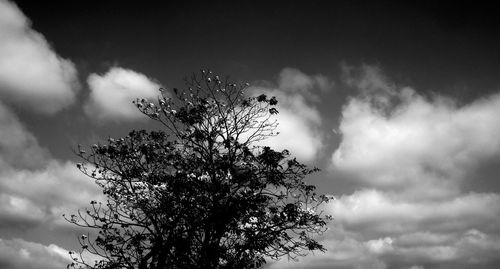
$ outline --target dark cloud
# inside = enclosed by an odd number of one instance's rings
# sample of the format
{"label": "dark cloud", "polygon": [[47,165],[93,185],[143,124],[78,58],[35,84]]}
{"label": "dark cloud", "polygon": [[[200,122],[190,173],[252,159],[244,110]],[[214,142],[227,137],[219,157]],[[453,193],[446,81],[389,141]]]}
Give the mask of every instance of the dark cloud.
{"label": "dark cloud", "polygon": [[40,146],[34,135],[27,131],[25,127],[20,123],[19,118],[10,111],[4,104],[0,102],[0,164],[1,166],[6,165],[11,166],[14,168],[39,168],[47,163],[47,158],[50,156],[49,151]]}

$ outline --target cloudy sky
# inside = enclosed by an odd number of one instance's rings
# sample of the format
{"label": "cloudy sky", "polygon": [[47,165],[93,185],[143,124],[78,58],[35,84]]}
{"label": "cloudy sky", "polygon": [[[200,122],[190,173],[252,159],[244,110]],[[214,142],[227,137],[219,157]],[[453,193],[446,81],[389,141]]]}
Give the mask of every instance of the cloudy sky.
{"label": "cloudy sky", "polygon": [[183,77],[204,67],[236,80],[250,82],[253,91],[277,96],[280,103],[280,136],[265,142],[276,148],[287,148],[301,160],[323,170],[308,179],[323,191],[337,198],[325,208],[334,218],[320,241],[329,249],[324,253],[314,253],[295,262],[284,260],[268,264],[268,268],[389,268],[425,269],[440,268],[500,268],[500,52],[500,21],[492,6],[478,6],[477,0],[466,3],[422,1],[410,4],[380,2],[337,1],[333,4],[317,1],[272,3],[257,2],[247,3],[217,2],[164,4],[120,1],[74,3],[0,0],[0,269],[43,269],[64,268],[68,262],[67,251],[77,247],[76,237],[83,232],[64,221],[60,215],[85,207],[91,199],[99,199],[99,190],[75,168],[76,158],[71,151],[78,143],[89,144],[111,137],[125,136],[131,129],[160,129],[137,111],[130,102],[137,97],[155,98],[159,87],[183,87]]}

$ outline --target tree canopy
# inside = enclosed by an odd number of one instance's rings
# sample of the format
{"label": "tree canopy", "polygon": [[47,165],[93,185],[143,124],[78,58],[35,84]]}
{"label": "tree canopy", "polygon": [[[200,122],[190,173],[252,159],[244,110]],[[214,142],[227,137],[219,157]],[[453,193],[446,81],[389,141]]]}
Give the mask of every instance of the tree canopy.
{"label": "tree canopy", "polygon": [[[314,250],[326,250],[314,238],[326,230],[326,224],[330,217],[322,213],[320,206],[329,200],[328,196],[316,194],[314,186],[306,183],[304,178],[319,169],[310,168],[293,158],[288,150],[276,151],[267,146],[261,146],[267,137],[274,136],[277,123],[272,117],[277,113],[277,98],[264,95],[248,96],[245,91],[249,84],[234,83],[203,70],[186,79],[186,89],[182,91],[175,88],[171,91],[161,89],[157,103],[138,98],[134,103],[140,111],[163,126],[161,131],[131,131],[127,136],[86,147],[80,146],[76,154],[84,161],[76,166],[101,187],[107,201],[91,201],[90,207],[66,218],[69,222],[97,231],[80,237],[81,250],[70,253],[75,261],[67,267],[84,268],[125,268],[150,269],[173,268],[256,268],[264,265],[267,259],[276,259],[285,255],[292,258]],[[81,258],[84,251],[100,256],[101,260],[89,261]]]}

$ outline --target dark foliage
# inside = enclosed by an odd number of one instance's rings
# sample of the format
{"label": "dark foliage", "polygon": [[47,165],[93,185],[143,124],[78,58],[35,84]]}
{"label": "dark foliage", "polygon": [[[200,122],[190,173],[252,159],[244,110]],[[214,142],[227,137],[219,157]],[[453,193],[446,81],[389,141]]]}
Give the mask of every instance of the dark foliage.
{"label": "dark foliage", "polygon": [[[81,146],[77,154],[85,161],[77,166],[81,171],[95,180],[107,198],[106,202],[91,201],[91,207],[66,219],[76,225],[96,229],[96,236],[84,235],[79,240],[83,250],[70,253],[76,261],[68,267],[87,268],[135,268],[139,269],[182,268],[254,268],[262,266],[267,258],[275,259],[284,255],[292,258],[312,250],[325,250],[313,237],[325,231],[328,218],[318,211],[321,204],[328,201],[327,196],[315,194],[315,187],[304,182],[304,177],[318,170],[308,168],[290,156],[287,150],[280,152],[267,147],[254,146],[256,142],[272,135],[277,123],[269,118],[278,112],[276,108],[277,98],[264,96],[246,97],[244,91],[248,84],[239,85],[220,80],[218,76],[202,71],[200,75],[194,75],[186,81],[188,89],[184,92],[174,88],[174,96],[164,90],[156,104],[144,99],[134,102],[142,113],[163,124],[165,131],[133,131],[126,137],[94,145],[86,150]],[[102,260],[92,263],[81,258],[84,251],[101,256]]]}

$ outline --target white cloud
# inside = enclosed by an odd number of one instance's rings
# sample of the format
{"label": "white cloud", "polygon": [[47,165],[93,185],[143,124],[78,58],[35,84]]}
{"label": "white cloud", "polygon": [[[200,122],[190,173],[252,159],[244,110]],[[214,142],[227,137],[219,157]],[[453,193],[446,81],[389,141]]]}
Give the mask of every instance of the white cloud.
{"label": "white cloud", "polygon": [[104,75],[93,74],[89,75],[87,82],[90,88],[90,94],[89,99],[84,108],[87,115],[100,121],[121,121],[146,119],[132,103],[136,98],[149,98],[156,99],[160,93],[159,91],[160,85],[144,75],[131,70],[118,67],[113,67]]}
{"label": "white cloud", "polygon": [[97,188],[94,183],[81,173],[73,162],[62,162],[52,159],[48,151],[40,146],[36,138],[25,127],[13,113],[0,103],[0,202],[0,219],[5,221],[34,223],[43,221],[60,219],[61,210],[74,210],[88,202],[97,195]]}
{"label": "white cloud", "polygon": [[7,1],[0,0],[0,34],[2,41],[0,45],[0,97],[9,102],[23,108],[46,114],[52,114],[68,106],[74,102],[76,92],[79,88],[76,69],[72,62],[62,58],[56,54],[43,36],[31,28],[30,22],[19,9],[16,5]]}
{"label": "white cloud", "polygon": [[417,201],[410,202],[399,198],[395,198],[384,192],[373,190],[364,190],[342,196],[327,205],[327,213],[333,215],[334,219],[329,225],[329,231],[319,239],[327,249],[326,253],[317,252],[301,258],[296,262],[291,262],[284,259],[271,264],[268,268],[358,268],[362,269],[381,268],[471,268],[478,264],[488,264],[499,260],[500,240],[498,225],[500,221],[500,194],[466,194],[451,200],[421,202]]}
{"label": "white cloud", "polygon": [[270,120],[277,120],[278,125],[275,131],[280,133],[276,136],[271,137],[259,142],[259,144],[268,145],[277,150],[287,149],[301,161],[311,161],[317,158],[318,153],[322,147],[322,135],[319,128],[322,122],[321,118],[316,108],[308,104],[303,96],[299,95],[291,95],[284,93],[278,89],[254,89],[254,92],[264,93],[270,96],[276,96],[278,103],[277,107],[279,114],[273,116]]}
{"label": "white cloud", "polygon": [[[330,212],[335,218],[335,225],[339,225],[348,231],[358,232],[373,237],[382,237],[417,233],[422,231],[442,233],[454,233],[472,229],[479,229],[486,232],[496,233],[500,232],[496,227],[491,226],[491,223],[500,223],[500,194],[488,194],[472,193],[459,196],[452,199],[439,201],[408,201],[399,197],[393,197],[385,192],[374,190],[362,190],[350,195],[344,195],[330,204]],[[423,234],[419,234],[421,239],[425,241]]]}
{"label": "white cloud", "polygon": [[274,269],[283,269],[287,268],[306,269],[312,268],[323,269],[335,268],[350,269],[384,269],[389,268],[382,260],[378,258],[376,254],[370,252],[369,248],[361,241],[359,241],[351,235],[344,234],[341,230],[335,233],[330,232],[328,235],[328,239],[326,239],[321,242],[327,250],[324,252],[316,252],[307,256],[301,257],[294,261],[288,260],[285,258],[278,261],[270,263],[269,268]]}
{"label": "white cloud", "polygon": [[318,110],[313,103],[317,102],[318,98],[314,91],[316,89],[325,90],[333,87],[333,83],[325,77],[320,75],[309,76],[296,69],[290,68],[284,68],[280,73],[277,87],[253,87],[249,90],[255,95],[264,93],[269,96],[276,96],[278,103],[277,107],[279,114],[273,117],[279,124],[276,130],[280,135],[271,137],[259,143],[263,145],[268,145],[278,150],[287,149],[291,151],[292,155],[297,157],[299,160],[309,162],[317,159],[323,144],[323,135],[321,130],[322,120]]}
{"label": "white cloud", "polygon": [[[11,239],[4,239],[0,238],[0,268],[11,269],[45,269],[66,268],[67,265],[73,262],[69,254],[69,251],[55,244],[44,245],[39,243],[27,241],[19,238]],[[86,252],[83,255],[84,260],[90,263],[95,260],[101,260],[102,258]]]}
{"label": "white cloud", "polygon": [[[341,141],[339,147],[332,156],[332,176],[344,176],[350,180],[355,180],[362,189],[339,197],[327,206],[327,212],[335,217],[328,233],[321,238],[328,251],[315,257],[305,257],[293,266],[300,268],[404,268],[410,269],[433,268],[472,268],[476,266],[490,266],[496,268],[500,246],[500,194],[465,192],[462,188],[464,181],[474,179],[481,162],[500,157],[500,94],[495,94],[464,105],[458,105],[451,99],[441,96],[425,97],[409,87],[399,87],[385,76],[379,67],[363,65],[359,68],[344,66],[344,83],[356,89],[356,96],[349,98],[343,109],[340,125]],[[278,268],[287,268],[281,261],[272,265]]]}
{"label": "white cloud", "polygon": [[[416,199],[432,197],[439,198],[459,193],[459,182],[469,175],[480,161],[500,154],[500,111],[500,95],[494,95],[460,107],[449,99],[442,97],[425,98],[408,87],[397,90],[388,82],[383,82],[385,78],[376,76],[371,68],[370,75],[359,79],[358,85],[362,93],[359,97],[351,98],[343,109],[341,122],[339,129],[342,135],[341,144],[332,157],[333,167],[336,171],[348,174],[370,186],[388,190],[408,190],[405,195],[412,196]],[[375,87],[384,91],[374,91]],[[366,80],[374,81],[369,84]]]}
{"label": "white cloud", "polygon": [[57,226],[69,226],[62,217],[62,214],[68,214],[76,213],[77,209],[84,208],[91,200],[102,199],[99,189],[92,180],[85,176],[78,170],[73,162],[61,163],[52,159],[46,167],[35,170],[25,170],[13,169],[10,167],[1,167],[0,180],[0,218],[7,222],[12,223],[23,224],[21,226],[38,225],[43,222],[47,229]]}
{"label": "white cloud", "polygon": [[[399,238],[390,239],[386,238],[381,238],[377,240],[372,240],[364,243],[369,246],[370,251],[388,264],[398,268],[402,265],[409,267],[414,264],[426,264],[428,268],[432,268],[447,265],[447,268],[456,268],[461,265],[467,268],[473,267],[478,264],[498,260],[498,252],[500,249],[500,238],[486,234],[477,230],[471,229],[462,233],[454,234],[448,242],[437,244],[417,244],[410,246],[401,246],[399,242]],[[381,249],[371,249],[373,245],[381,246]],[[443,235],[438,234],[434,237],[442,237]]]}
{"label": "white cloud", "polygon": [[[50,154],[40,146],[36,138],[25,127],[14,114],[0,103],[0,220],[0,237],[9,237],[13,234],[22,235],[32,234],[34,230],[42,232],[52,240],[57,241],[72,231],[79,230],[73,225],[68,223],[62,217],[62,213],[71,214],[84,207],[92,200],[103,200],[99,189],[92,180],[82,174],[71,161],[63,162],[51,158]],[[34,259],[24,263],[22,259],[18,261],[14,260],[16,256],[11,255],[1,256],[3,252],[0,248],[0,268],[37,268],[32,262],[38,259],[44,261],[27,248],[18,249],[20,257]],[[42,263],[39,268],[46,268]]]}
{"label": "white cloud", "polygon": [[44,269],[65,268],[67,264],[72,263],[67,251],[56,245],[52,244],[47,246],[37,243],[26,241],[22,239],[13,239],[9,240],[0,238],[0,268],[17,269]]}

